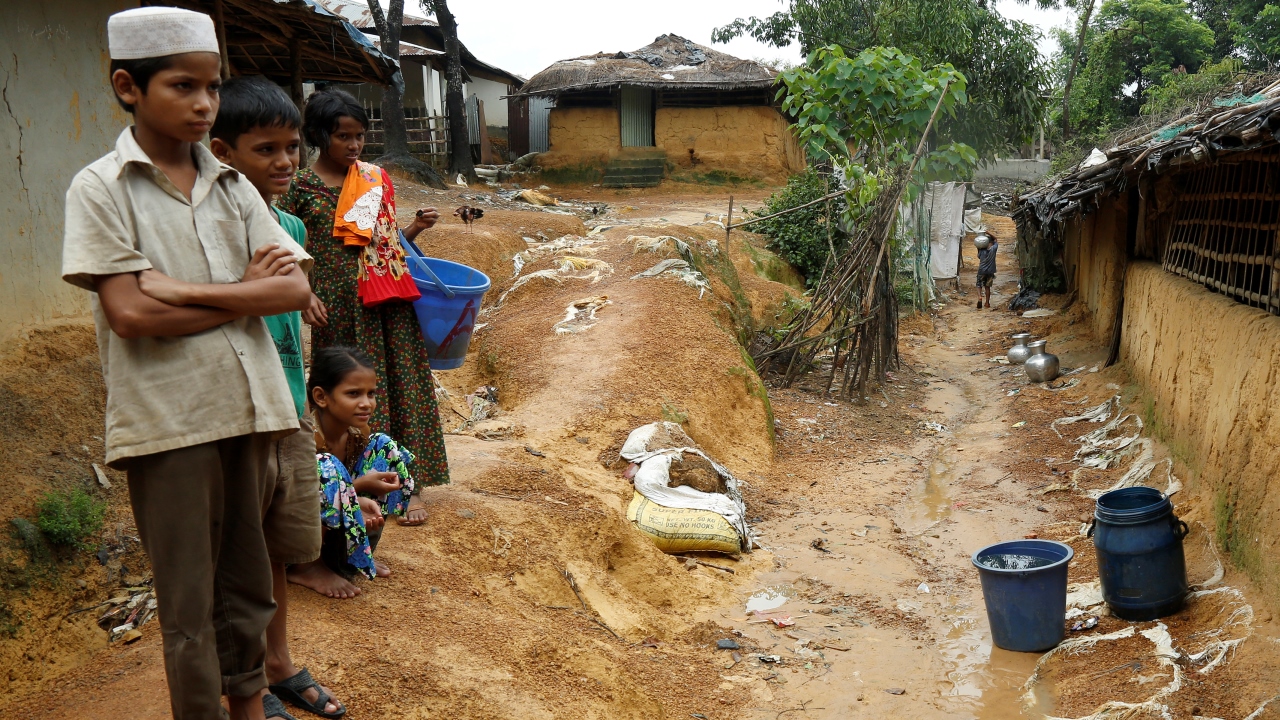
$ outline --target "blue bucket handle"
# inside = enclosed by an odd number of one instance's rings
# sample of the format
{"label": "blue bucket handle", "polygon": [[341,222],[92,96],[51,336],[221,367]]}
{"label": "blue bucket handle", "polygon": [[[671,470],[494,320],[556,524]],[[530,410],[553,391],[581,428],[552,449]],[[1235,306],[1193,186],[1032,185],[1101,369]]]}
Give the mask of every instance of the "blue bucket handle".
{"label": "blue bucket handle", "polygon": [[453,299],[456,293],[438,278],[425,261],[425,257],[419,248],[400,231],[400,236],[403,244],[406,249],[406,255],[407,259],[417,262],[417,266],[423,270],[428,277],[447,298]]}

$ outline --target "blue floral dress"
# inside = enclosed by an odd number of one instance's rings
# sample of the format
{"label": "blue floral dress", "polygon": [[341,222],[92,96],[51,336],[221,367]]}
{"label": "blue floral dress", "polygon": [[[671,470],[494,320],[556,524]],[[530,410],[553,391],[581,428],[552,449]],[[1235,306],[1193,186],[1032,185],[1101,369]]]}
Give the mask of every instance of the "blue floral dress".
{"label": "blue floral dress", "polygon": [[[346,542],[347,562],[354,568],[371,579],[376,577],[371,548],[363,514],[353,485],[354,479],[372,472],[396,472],[403,486],[381,497],[373,496],[378,502],[383,516],[403,516],[415,485],[408,466],[415,457],[386,434],[374,432],[352,468],[348,468],[339,458],[328,452],[317,452],[321,499],[321,520],[324,527],[342,532]],[[348,442],[358,442],[359,435],[353,432]]]}

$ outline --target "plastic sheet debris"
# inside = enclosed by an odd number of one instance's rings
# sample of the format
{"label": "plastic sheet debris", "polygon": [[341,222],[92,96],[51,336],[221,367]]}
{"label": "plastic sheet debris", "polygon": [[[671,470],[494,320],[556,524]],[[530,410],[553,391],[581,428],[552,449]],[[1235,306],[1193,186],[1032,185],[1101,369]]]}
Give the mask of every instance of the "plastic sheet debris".
{"label": "plastic sheet debris", "polygon": [[1099,580],[1096,579],[1087,583],[1074,583],[1069,585],[1066,601],[1066,608],[1090,608],[1102,604],[1104,601]]}
{"label": "plastic sheet debris", "polygon": [[613,303],[605,296],[596,296],[579,300],[567,306],[565,318],[553,325],[553,332],[558,335],[582,333],[597,325],[596,314],[598,310]]}
{"label": "plastic sheet debris", "polygon": [[[698,448],[678,424],[663,421],[641,426],[630,433],[620,452],[621,457],[639,466],[633,478],[635,491],[657,505],[667,508],[681,508],[709,511],[722,517],[740,534],[743,552],[749,552],[754,538],[746,521],[746,508],[740,492],[740,482],[728,470]],[[671,487],[672,463],[684,460],[684,455],[693,455],[705,461],[724,483],[724,493],[705,492],[688,486]]]}
{"label": "plastic sheet debris", "polygon": [[1013,311],[1028,311],[1036,308],[1041,295],[1038,291],[1028,288],[1022,288],[1014,297],[1010,302],[1009,309]]}
{"label": "plastic sheet debris", "polygon": [[1065,425],[1085,421],[1100,423],[1105,423],[1119,405],[1121,397],[1118,394],[1105,402],[1088,410],[1080,415],[1060,418],[1051,422],[1050,426],[1060,438],[1062,434],[1057,429],[1059,425]]}
{"label": "plastic sheet debris", "polygon": [[691,253],[688,243],[673,236],[629,236],[626,241],[633,243],[634,255],[643,252],[657,253],[668,247],[675,251],[688,260]]}
{"label": "plastic sheet debris", "polygon": [[670,258],[661,261],[647,270],[632,276],[632,280],[654,277],[665,275],[676,278],[686,285],[699,291],[699,299],[702,299],[706,292],[712,288],[704,276],[690,265],[686,260],[677,258]]}
{"label": "plastic sheet debris", "polygon": [[1035,318],[1048,317],[1056,314],[1056,311],[1046,308],[1036,308],[1038,309],[1028,310],[1022,314],[1022,318]]}

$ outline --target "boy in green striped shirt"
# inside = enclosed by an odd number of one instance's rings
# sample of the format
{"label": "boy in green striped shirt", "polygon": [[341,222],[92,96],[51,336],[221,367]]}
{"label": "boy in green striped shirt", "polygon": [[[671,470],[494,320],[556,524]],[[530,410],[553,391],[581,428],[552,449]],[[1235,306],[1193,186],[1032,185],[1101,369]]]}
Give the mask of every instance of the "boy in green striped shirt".
{"label": "boy in green striped shirt", "polygon": [[[264,697],[265,717],[292,718],[277,695],[321,717],[336,718],[346,711],[308,672],[293,665],[287,642],[287,600],[286,565],[307,563],[319,557],[321,541],[319,486],[313,425],[307,410],[300,321],[324,323],[327,311],[313,293],[311,306],[305,312],[293,312],[264,318],[278,351],[300,421],[300,431],[277,442],[279,474],[264,498],[263,530],[272,564],[273,593],[278,608],[267,630],[267,655],[265,667],[271,693]],[[224,82],[221,89],[221,106],[210,132],[210,149],[219,160],[240,172],[259,192],[285,231],[300,245],[305,247],[306,231],[301,220],[270,205],[273,197],[288,191],[299,160],[301,115],[283,89],[263,77],[237,77]],[[348,588],[333,588],[332,597],[350,597],[359,592],[353,585]]]}

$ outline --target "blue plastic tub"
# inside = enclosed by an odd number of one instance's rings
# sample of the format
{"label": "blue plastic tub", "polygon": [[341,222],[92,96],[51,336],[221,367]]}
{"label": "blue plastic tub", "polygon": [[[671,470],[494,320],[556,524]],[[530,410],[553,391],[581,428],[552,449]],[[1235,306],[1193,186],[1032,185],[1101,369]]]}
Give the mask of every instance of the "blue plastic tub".
{"label": "blue plastic tub", "polygon": [[[978,550],[971,559],[979,571],[993,642],[997,646],[1010,651],[1035,652],[1051,649],[1064,638],[1068,564],[1074,555],[1073,549],[1062,543],[1045,540],[1017,540],[997,543]],[[1008,558],[1027,562],[1000,562]]]}
{"label": "blue plastic tub", "polygon": [[1091,532],[1097,552],[1099,574],[1103,598],[1116,616],[1130,621],[1148,621],[1177,612],[1182,606],[1188,590],[1183,541],[1188,530],[1187,525],[1176,517],[1171,501],[1161,491],[1146,487],[1132,487],[1105,493],[1097,501],[1094,526]]}
{"label": "blue plastic tub", "polygon": [[439,259],[422,257],[411,243],[405,243],[410,273],[422,297],[413,303],[427,348],[432,371],[456,369],[463,366],[483,296],[491,286],[491,280],[480,271],[462,264]]}

